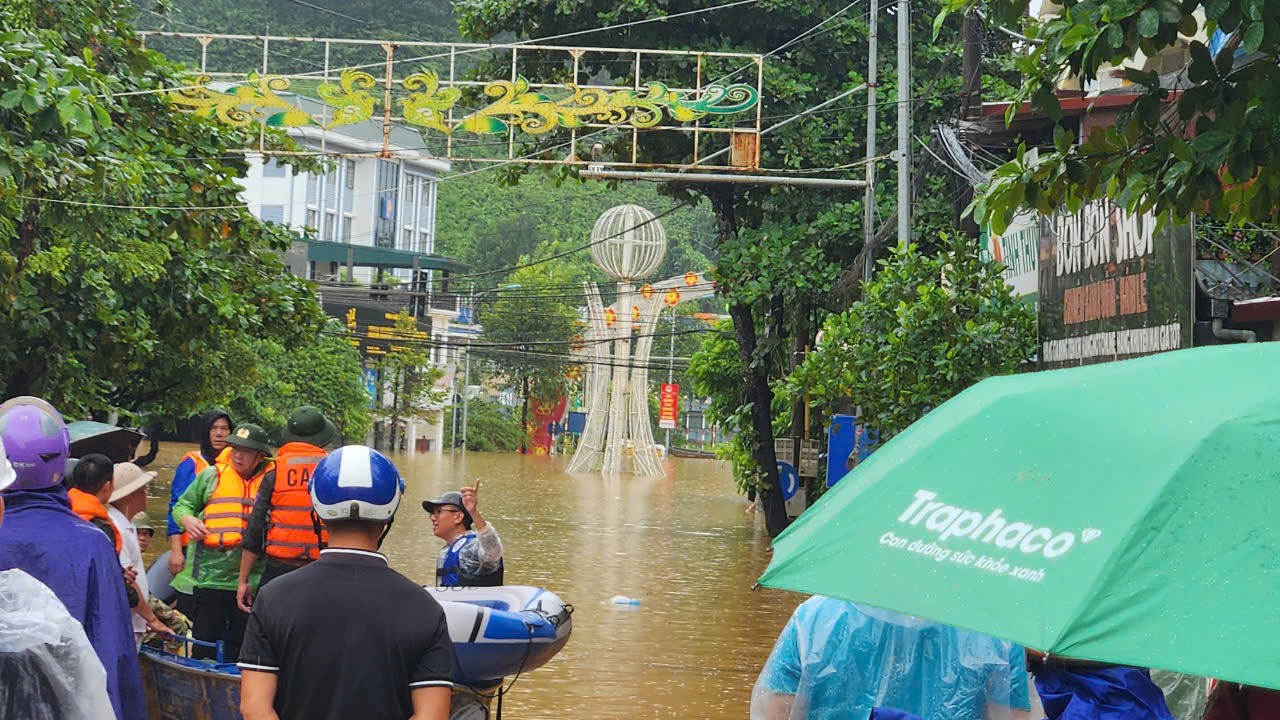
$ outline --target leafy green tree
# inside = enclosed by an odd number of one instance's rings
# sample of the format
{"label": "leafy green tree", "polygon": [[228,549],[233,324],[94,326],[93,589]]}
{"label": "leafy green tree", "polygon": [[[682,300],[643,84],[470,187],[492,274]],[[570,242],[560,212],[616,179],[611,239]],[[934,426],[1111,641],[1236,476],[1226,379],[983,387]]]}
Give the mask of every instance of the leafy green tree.
{"label": "leafy green tree", "polygon": [[232,401],[230,407],[234,417],[252,419],[260,424],[278,441],[291,412],[300,405],[312,405],[322,410],[347,440],[362,442],[372,423],[370,411],[371,399],[363,386],[360,353],[348,341],[340,325],[330,321],[327,334],[321,336],[302,351],[292,351],[274,340],[255,341],[257,381],[239,393]]}
{"label": "leafy green tree", "polygon": [[434,386],[443,374],[440,369],[432,365],[430,347],[423,342],[428,336],[419,330],[417,321],[403,308],[396,316],[389,344],[390,350],[373,364],[380,375],[384,396],[390,395],[390,404],[377,404],[375,411],[377,418],[387,423],[389,430],[389,448],[399,451],[405,440],[400,429],[401,423],[416,418],[434,423],[434,417],[430,409],[439,407],[446,398],[444,392]]}
{"label": "leafy green tree", "polygon": [[[513,452],[525,445],[528,440],[527,435],[516,420],[507,409],[494,402],[478,398],[468,402],[466,446],[468,450],[484,452]],[[446,445],[453,446],[452,427],[446,429]]]}
{"label": "leafy green tree", "polygon": [[527,428],[529,397],[549,398],[563,393],[570,340],[578,331],[577,325],[579,301],[573,299],[574,293],[566,290],[582,279],[574,265],[561,260],[551,261],[518,269],[507,276],[506,286],[511,289],[486,306],[480,319],[484,330],[483,341],[490,347],[482,352],[511,385],[519,388],[522,401],[520,428]]}
{"label": "leafy green tree", "polygon": [[1012,295],[996,263],[981,260],[971,240],[943,238],[943,248],[935,255],[926,255],[915,245],[894,252],[851,309],[826,319],[823,342],[788,380],[792,393],[808,393],[814,402],[831,406],[849,397],[861,407],[862,418],[886,441],[942,402],[986,377],[1015,372],[1036,350],[1035,317],[1029,308]]}
{"label": "leafy green tree", "polygon": [[[1066,0],[1060,14],[1042,23],[1026,19],[1027,0],[996,0],[985,4],[993,22],[1021,29],[1036,42],[1016,62],[1024,78],[1011,107],[1026,101],[1052,119],[1060,115],[1054,84],[1066,73],[1086,82],[1140,54],[1152,59],[1183,44],[1179,37],[1222,30],[1231,38],[1215,57],[1200,39],[1189,43],[1189,62],[1176,78],[1183,87],[1177,94],[1162,84],[1157,70],[1129,69],[1124,73],[1140,96],[1110,129],[1097,129],[1084,139],[1061,127],[1055,134],[1053,148],[1032,161],[1021,148],[1016,158],[996,170],[988,189],[975,205],[976,214],[1001,230],[1020,206],[1048,213],[1061,206],[1074,210],[1086,201],[1106,196],[1132,211],[1152,211],[1184,218],[1194,211],[1229,223],[1280,222],[1280,93],[1276,92],[1280,58],[1280,26],[1276,26],[1277,6],[1265,0],[1227,0],[1175,2],[1171,0]],[[957,0],[948,7],[961,10],[977,3]]]}
{"label": "leafy green tree", "polygon": [[238,388],[255,380],[256,340],[268,339],[301,351],[310,345],[325,319],[309,285],[288,273],[279,255],[292,239],[283,229],[260,223],[241,206],[238,181],[248,166],[232,149],[249,146],[252,138],[212,120],[173,111],[158,89],[177,85],[177,69],[158,54],[143,49],[129,22],[133,8],[123,0],[8,0],[0,8],[0,278],[0,395],[33,394],[48,397],[72,417],[109,409],[148,419],[180,418],[231,398]]}
{"label": "leafy green tree", "polygon": [[688,373],[696,393],[712,400],[705,410],[707,421],[733,431],[731,441],[715,449],[720,458],[731,460],[735,479],[744,492],[760,483],[762,478],[751,458],[753,439],[749,408],[742,383],[743,372],[742,361],[732,334],[732,322],[723,320],[715,325],[716,332],[705,337],[699,349],[691,357]]}

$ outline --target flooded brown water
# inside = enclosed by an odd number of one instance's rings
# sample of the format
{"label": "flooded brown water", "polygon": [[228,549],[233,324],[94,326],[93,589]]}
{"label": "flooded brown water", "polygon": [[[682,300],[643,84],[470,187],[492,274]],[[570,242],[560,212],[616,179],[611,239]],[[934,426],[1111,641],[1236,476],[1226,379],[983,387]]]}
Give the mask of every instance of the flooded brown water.
{"label": "flooded brown water", "polygon": [[[515,719],[592,718],[624,720],[658,718],[745,718],[751,687],[782,625],[802,596],[771,590],[749,590],[768,562],[768,539],[759,516],[743,514],[748,502],[736,492],[727,466],[719,461],[669,458],[664,479],[565,474],[567,458],[470,453],[392,457],[407,479],[407,497],[384,547],[393,567],[422,584],[434,583],[435,559],[440,546],[419,501],[480,479],[480,511],[498,529],[505,546],[507,583],[546,587],[575,607],[573,636],[567,646],[550,664],[521,678],[504,701],[504,716]],[[173,466],[191,446],[167,443],[149,469],[160,471],[149,505],[154,518],[163,518]],[[640,599],[639,607],[614,606],[608,601],[617,594]]]}

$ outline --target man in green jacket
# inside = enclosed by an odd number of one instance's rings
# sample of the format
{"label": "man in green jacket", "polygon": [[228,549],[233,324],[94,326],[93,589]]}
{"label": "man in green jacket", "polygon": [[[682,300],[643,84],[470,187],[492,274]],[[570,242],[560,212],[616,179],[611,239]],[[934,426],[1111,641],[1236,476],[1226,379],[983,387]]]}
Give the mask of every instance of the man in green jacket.
{"label": "man in green jacket", "polygon": [[[236,592],[242,553],[241,548],[253,503],[264,477],[274,473],[270,438],[260,426],[246,423],[237,427],[226,440],[232,449],[228,463],[208,467],[198,475],[173,507],[173,518],[187,533],[190,539],[187,561],[179,581],[187,580],[193,588],[194,609],[192,635],[199,641],[225,643],[224,661],[232,662],[237,660],[248,616],[236,606]],[[191,656],[197,658],[212,658],[216,653],[209,647],[195,647]],[[255,583],[262,567],[255,567],[252,579]]]}

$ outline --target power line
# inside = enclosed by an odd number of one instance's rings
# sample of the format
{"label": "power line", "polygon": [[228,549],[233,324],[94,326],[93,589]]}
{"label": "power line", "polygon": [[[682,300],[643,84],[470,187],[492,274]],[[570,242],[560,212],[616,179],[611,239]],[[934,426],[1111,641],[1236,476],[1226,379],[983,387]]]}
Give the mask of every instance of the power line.
{"label": "power line", "polygon": [[520,263],[504,268],[462,275],[454,275],[450,276],[451,281],[511,272],[515,270],[535,266],[579,252],[601,243],[615,238],[656,221],[682,208],[692,204],[693,200],[685,200],[658,214],[633,226],[619,231],[611,235],[559,253],[537,260],[526,263]]}
{"label": "power line", "polygon": [[[963,91],[941,93],[915,96],[907,99],[891,101],[883,100],[877,102],[878,107],[906,104],[914,104],[933,99],[941,99],[965,95]],[[814,115],[857,109],[862,109],[868,107],[869,103],[860,103],[826,108],[808,113]],[[765,116],[761,119],[772,119],[790,116],[784,115],[777,115],[773,116]]]}
{"label": "power line", "polygon": [[20,194],[15,194],[11,197],[32,201],[77,206],[116,209],[140,210],[175,211],[218,210],[239,209],[249,209],[247,204],[199,206],[173,206],[116,204],[38,197]]}
{"label": "power line", "polygon": [[[155,10],[149,9],[145,11],[166,21],[171,21],[205,34],[217,34],[212,31],[207,29],[174,17],[172,18]],[[277,52],[277,54],[294,61],[307,64],[313,67],[318,67],[323,68],[323,64],[293,55]],[[234,39],[232,41],[256,50],[260,50],[259,46],[244,40]]]}
{"label": "power line", "polygon": [[[362,24],[367,26],[371,25],[371,21],[355,17],[327,8],[310,3],[303,0],[288,0],[288,2],[304,7],[339,17],[354,22]],[[395,34],[413,41],[420,41],[422,38],[417,38],[393,29],[387,28],[386,30]]]}
{"label": "power line", "polygon": [[[609,337],[588,339],[584,338],[564,340],[558,339],[547,340],[519,338],[485,341],[430,337],[417,338],[396,336],[388,337],[382,334],[363,333],[347,330],[342,333],[358,338],[376,340],[399,344],[417,344],[439,348],[456,348],[489,349],[505,351],[520,351],[527,346],[566,346],[571,347],[576,344],[584,346],[602,345],[617,341],[621,338]],[[633,333],[627,337],[632,340],[643,338],[666,338],[711,333],[729,336],[733,334],[706,326],[681,330],[657,331],[650,333]]]}
{"label": "power line", "polygon": [[[601,338],[574,340],[535,340],[524,339],[494,340],[487,342],[471,342],[470,346],[474,348],[489,348],[502,350],[521,349],[513,346],[566,346],[570,347],[579,342],[583,347],[606,344],[616,341],[619,338],[607,337]],[[640,338],[651,337],[656,339],[708,333],[715,333],[728,336],[733,334],[721,331],[708,327],[664,332],[642,333],[633,333],[628,337],[633,340]],[[456,343],[452,341],[448,341],[449,346],[466,347],[468,343]]]}
{"label": "power line", "polygon": [[[609,359],[596,359],[585,356],[562,353],[553,353],[491,347],[480,347],[474,344],[469,351],[481,356],[516,356],[542,359],[576,365],[589,365],[601,367],[624,367],[632,369],[665,370],[667,366],[654,361],[646,363],[630,362],[620,362]],[[340,337],[385,342],[389,345],[396,345],[434,349],[467,349],[467,343],[449,342],[428,339],[371,337],[367,334],[323,330],[319,333]],[[682,366],[688,363],[689,358],[675,358],[674,362]]]}
{"label": "power line", "polygon": [[[575,300],[584,298],[583,282],[565,285],[541,285],[511,289],[496,288],[484,291],[486,298],[474,298],[491,304],[503,300],[514,301],[536,299]],[[331,290],[334,297],[341,296],[361,295],[425,297],[431,295],[456,297],[464,301],[469,298],[468,294],[451,292],[431,292],[415,290],[388,283],[386,289],[369,285],[325,280],[312,280],[322,291]],[[673,289],[681,292],[715,288],[714,281],[707,280],[672,288],[651,287],[654,293],[660,295]],[[494,289],[503,291],[497,294],[492,293]]]}

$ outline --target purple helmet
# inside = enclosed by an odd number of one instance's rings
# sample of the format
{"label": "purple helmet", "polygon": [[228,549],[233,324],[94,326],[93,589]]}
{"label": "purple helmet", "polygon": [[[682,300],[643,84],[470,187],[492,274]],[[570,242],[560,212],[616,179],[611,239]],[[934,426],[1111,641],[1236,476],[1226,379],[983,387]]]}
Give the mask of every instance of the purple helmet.
{"label": "purple helmet", "polygon": [[11,399],[0,405],[0,438],[17,477],[9,490],[33,490],[51,487],[61,483],[69,453],[69,432],[60,414],[49,403],[34,397],[24,396]]}

